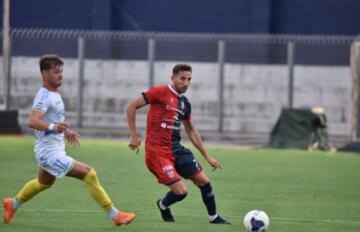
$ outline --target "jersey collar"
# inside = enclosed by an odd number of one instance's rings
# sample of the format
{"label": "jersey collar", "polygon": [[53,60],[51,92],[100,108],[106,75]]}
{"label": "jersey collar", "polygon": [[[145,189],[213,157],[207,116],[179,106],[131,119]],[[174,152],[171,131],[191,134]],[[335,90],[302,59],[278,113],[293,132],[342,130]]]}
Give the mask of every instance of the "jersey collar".
{"label": "jersey collar", "polygon": [[179,97],[183,96],[180,94],[174,89],[173,88],[171,85],[168,85],[168,87],[173,93]]}

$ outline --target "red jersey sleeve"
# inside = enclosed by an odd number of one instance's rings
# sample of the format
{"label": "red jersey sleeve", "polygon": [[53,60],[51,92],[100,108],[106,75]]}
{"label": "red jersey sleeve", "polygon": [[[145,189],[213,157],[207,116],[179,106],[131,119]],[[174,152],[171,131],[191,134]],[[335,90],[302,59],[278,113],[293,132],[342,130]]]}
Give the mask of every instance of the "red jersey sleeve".
{"label": "red jersey sleeve", "polygon": [[142,94],[146,103],[148,104],[152,104],[158,101],[160,93],[162,92],[163,88],[161,87],[155,87],[151,88],[147,91],[146,92],[142,92]]}

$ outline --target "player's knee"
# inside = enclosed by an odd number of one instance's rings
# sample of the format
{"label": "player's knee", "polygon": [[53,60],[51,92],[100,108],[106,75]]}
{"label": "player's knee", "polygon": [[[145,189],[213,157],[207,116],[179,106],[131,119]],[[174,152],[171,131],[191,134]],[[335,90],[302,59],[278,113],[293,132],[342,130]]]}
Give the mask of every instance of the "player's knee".
{"label": "player's knee", "polygon": [[186,188],[180,188],[172,191],[177,195],[185,195],[185,197],[188,193],[188,189]]}
{"label": "player's knee", "polygon": [[188,193],[188,189],[185,184],[181,183],[183,182],[179,182],[175,184],[176,185],[171,186],[171,190],[177,195],[186,195]]}
{"label": "player's knee", "polygon": [[193,180],[193,182],[196,186],[201,187],[207,185],[209,183],[209,179],[201,179],[197,180]]}
{"label": "player's knee", "polygon": [[42,190],[45,189],[49,188],[54,184],[55,180],[49,179],[41,179],[37,178],[37,184],[38,188]]}
{"label": "player's knee", "polygon": [[51,187],[52,187],[52,186],[54,182],[52,182],[44,184],[42,183],[38,180],[38,184],[37,185],[38,189],[42,191]]}
{"label": "player's knee", "polygon": [[194,184],[199,187],[201,187],[207,185],[210,181],[208,177],[202,172],[200,173],[191,179]]}
{"label": "player's knee", "polygon": [[47,189],[53,186],[53,184],[49,184],[51,185],[42,185],[41,188],[43,190]]}
{"label": "player's knee", "polygon": [[91,169],[85,176],[83,180],[85,184],[89,185],[93,185],[99,182],[98,181],[98,180],[96,171],[93,169]]}

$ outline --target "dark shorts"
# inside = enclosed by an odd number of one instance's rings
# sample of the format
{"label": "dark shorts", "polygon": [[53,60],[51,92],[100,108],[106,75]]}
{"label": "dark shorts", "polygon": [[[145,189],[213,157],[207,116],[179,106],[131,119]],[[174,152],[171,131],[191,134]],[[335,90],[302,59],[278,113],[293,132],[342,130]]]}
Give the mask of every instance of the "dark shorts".
{"label": "dark shorts", "polygon": [[190,179],[197,174],[202,171],[202,168],[190,150],[186,149],[184,151],[178,152],[176,154],[164,152],[146,150],[146,159],[145,161],[148,168],[156,177],[159,182],[166,185],[170,185],[178,181],[182,178]]}

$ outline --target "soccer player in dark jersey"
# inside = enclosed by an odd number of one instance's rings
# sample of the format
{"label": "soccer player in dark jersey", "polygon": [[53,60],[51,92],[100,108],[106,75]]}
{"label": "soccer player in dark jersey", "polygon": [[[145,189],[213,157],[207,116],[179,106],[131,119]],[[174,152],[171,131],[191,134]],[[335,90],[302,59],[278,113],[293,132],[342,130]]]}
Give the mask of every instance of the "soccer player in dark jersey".
{"label": "soccer player in dark jersey", "polygon": [[129,104],[126,109],[126,114],[131,135],[129,145],[130,149],[138,153],[141,142],[136,127],[136,110],[149,104],[150,106],[147,117],[147,121],[146,142],[145,146],[146,156],[145,161],[148,168],[156,177],[159,183],[169,186],[170,190],[163,198],[157,201],[157,205],[160,211],[163,220],[169,222],[175,221],[169,208],[171,205],[184,199],[188,193],[188,189],[181,177],[191,180],[200,189],[203,201],[207,209],[210,223],[219,224],[231,224],[216,213],[216,204],[213,190],[208,178],[203,171],[200,165],[190,150],[180,144],[181,137],[180,134],[181,123],[182,123],[190,140],[214,170],[221,168],[221,164],[207,153],[203,145],[202,139],[191,118],[191,105],[186,97],[181,94],[185,93],[189,86],[192,78],[192,69],[190,65],[184,64],[179,64],[173,67],[172,85],[155,87],[151,88]]}

